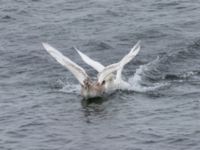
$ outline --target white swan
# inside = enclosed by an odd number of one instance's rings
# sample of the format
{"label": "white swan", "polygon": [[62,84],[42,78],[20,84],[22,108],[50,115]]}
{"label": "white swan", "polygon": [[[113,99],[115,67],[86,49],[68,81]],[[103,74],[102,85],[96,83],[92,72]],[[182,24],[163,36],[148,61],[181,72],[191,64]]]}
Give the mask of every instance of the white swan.
{"label": "white swan", "polygon": [[42,43],[44,47],[50,55],[54,57],[59,63],[65,67],[74,75],[81,85],[81,95],[85,98],[97,97],[102,95],[105,91],[105,83],[106,83],[105,79],[108,78],[109,75],[118,70],[121,66],[121,64],[119,63],[112,64],[103,68],[100,72],[100,69],[96,81],[92,81],[90,77],[87,74],[84,69],[75,63],[56,49],[46,43]]}
{"label": "white swan", "polygon": [[[120,67],[118,68],[116,76],[114,74],[110,74],[106,79],[105,77],[105,87],[106,91],[108,91],[118,89],[126,89],[130,87],[130,84],[122,79],[121,75],[122,73],[122,71],[125,65],[131,61],[138,53],[140,50],[140,41],[138,41],[135,45],[130,51],[128,54],[123,57],[119,63],[120,65]],[[78,53],[81,57],[84,62],[94,68],[97,72],[101,72],[105,67],[105,66],[98,62],[92,59],[80,51],[76,48],[75,48]]]}

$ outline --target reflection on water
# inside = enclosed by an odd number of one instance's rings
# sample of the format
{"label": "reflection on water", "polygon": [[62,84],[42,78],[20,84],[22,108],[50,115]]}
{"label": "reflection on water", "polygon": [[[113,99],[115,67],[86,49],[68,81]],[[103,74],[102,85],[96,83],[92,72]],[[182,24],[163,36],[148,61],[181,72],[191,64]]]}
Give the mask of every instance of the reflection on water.
{"label": "reflection on water", "polygon": [[86,119],[87,124],[88,123],[91,123],[91,116],[97,116],[95,115],[99,116],[104,115],[105,111],[105,105],[103,105],[103,102],[107,101],[107,99],[103,97],[96,97],[98,98],[82,99],[81,104],[83,108],[84,115]]}
{"label": "reflection on water", "polygon": [[83,107],[84,108],[92,106],[94,104],[101,104],[105,101],[108,100],[104,97],[94,97],[96,98],[82,99],[81,103]]}

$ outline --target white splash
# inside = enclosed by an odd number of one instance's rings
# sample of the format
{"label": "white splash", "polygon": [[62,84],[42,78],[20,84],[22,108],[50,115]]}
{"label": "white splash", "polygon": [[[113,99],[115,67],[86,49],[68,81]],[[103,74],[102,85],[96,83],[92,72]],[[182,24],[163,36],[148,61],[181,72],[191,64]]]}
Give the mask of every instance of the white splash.
{"label": "white splash", "polygon": [[79,84],[74,84],[68,81],[70,80],[68,79],[65,81],[60,80],[58,81],[61,86],[61,89],[59,89],[60,92],[69,93],[80,94],[80,89],[81,89]]}
{"label": "white splash", "polygon": [[148,85],[142,84],[142,81],[144,84],[143,78],[142,80],[142,75],[147,68],[149,66],[145,65],[143,65],[139,67],[136,71],[134,75],[135,76],[130,77],[128,81],[130,85],[131,85],[129,90],[135,91],[138,92],[144,92],[153,91],[159,89],[168,85],[170,84],[168,83],[152,83]]}

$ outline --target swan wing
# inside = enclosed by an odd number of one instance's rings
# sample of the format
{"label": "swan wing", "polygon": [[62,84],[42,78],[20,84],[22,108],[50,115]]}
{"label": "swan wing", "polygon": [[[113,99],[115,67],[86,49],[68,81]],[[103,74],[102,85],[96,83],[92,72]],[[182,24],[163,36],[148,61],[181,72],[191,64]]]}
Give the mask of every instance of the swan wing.
{"label": "swan wing", "polygon": [[130,51],[129,53],[122,58],[120,62],[121,66],[123,66],[130,62],[139,52],[140,50],[140,41],[138,41]]}
{"label": "swan wing", "polygon": [[100,72],[104,70],[102,69],[106,68],[100,63],[92,59],[80,51],[75,47],[74,47],[77,52],[81,57],[84,62],[93,68],[97,71]]}
{"label": "swan wing", "polygon": [[140,49],[140,41],[138,41],[130,51],[129,53],[122,58],[120,62],[119,62],[121,67],[119,69],[117,72],[116,79],[118,81],[123,80],[121,78],[121,74],[124,66],[128,63],[139,53]]}
{"label": "swan wing", "polygon": [[42,43],[44,48],[45,48],[47,52],[57,60],[57,62],[58,62],[69,70],[76,78],[80,83],[82,85],[84,85],[84,80],[88,78],[88,76],[84,69],[75,63],[56,49],[52,47],[52,46],[47,43]]}
{"label": "swan wing", "polygon": [[120,63],[114,63],[116,64],[112,64],[107,66],[102,70],[104,71],[101,71],[98,75],[98,81],[100,84],[104,81],[107,76],[116,71],[120,68]]}

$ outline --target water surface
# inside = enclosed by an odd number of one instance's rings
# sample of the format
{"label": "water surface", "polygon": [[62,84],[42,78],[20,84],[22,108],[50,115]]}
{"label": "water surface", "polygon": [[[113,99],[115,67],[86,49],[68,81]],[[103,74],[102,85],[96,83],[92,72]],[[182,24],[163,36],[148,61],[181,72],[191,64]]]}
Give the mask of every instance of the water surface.
{"label": "water surface", "polygon": [[[84,149],[91,150],[114,150],[118,149],[129,150],[200,150],[200,145],[200,89],[200,33],[199,2],[192,0],[163,1],[153,0],[90,0],[86,1],[76,0],[51,0],[47,1],[41,0],[2,0],[0,7],[0,133],[0,150],[55,150],[59,149],[80,150]],[[105,65],[116,62],[122,58],[138,40],[142,41],[142,48],[138,56],[129,64],[125,68],[123,72],[124,78],[132,84],[132,90],[124,91],[117,91],[106,98],[89,101],[83,100],[79,94],[79,86],[75,78],[64,68],[53,59],[42,47],[41,42],[48,42],[87,70],[90,75],[96,75],[95,71],[81,61],[73,46],[77,46],[80,50]]]}

